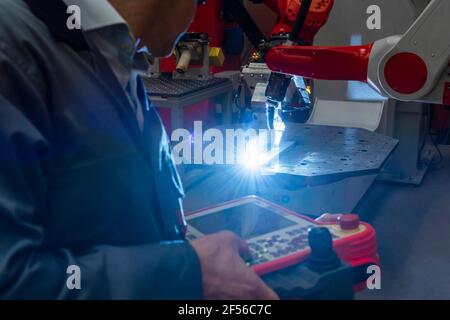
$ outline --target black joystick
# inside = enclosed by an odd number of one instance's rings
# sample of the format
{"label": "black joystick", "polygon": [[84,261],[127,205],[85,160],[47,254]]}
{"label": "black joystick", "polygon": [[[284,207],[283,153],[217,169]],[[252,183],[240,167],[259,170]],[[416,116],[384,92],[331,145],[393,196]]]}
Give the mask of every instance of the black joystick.
{"label": "black joystick", "polygon": [[350,300],[354,298],[353,285],[353,272],[352,267],[341,261],[333,250],[331,233],[327,228],[321,227],[309,229],[308,239],[311,250],[309,258],[304,262],[275,272],[267,275],[263,276],[263,281],[279,295],[281,299],[294,299],[299,298],[317,300]]}
{"label": "black joystick", "polygon": [[326,271],[332,270],[338,268],[341,264],[340,260],[333,249],[333,245],[332,236],[328,228],[322,227],[312,228],[308,230],[309,234],[308,235],[309,245],[311,249],[311,253],[306,263],[307,267],[312,270],[321,272]]}
{"label": "black joystick", "polygon": [[279,295],[281,299],[294,299],[299,298],[317,300],[350,300],[354,298],[353,285],[354,281],[352,267],[339,259],[333,249],[331,232],[326,228],[322,227],[309,229],[308,239],[311,252],[307,260],[299,264],[275,272],[267,275],[263,276],[263,281]]}

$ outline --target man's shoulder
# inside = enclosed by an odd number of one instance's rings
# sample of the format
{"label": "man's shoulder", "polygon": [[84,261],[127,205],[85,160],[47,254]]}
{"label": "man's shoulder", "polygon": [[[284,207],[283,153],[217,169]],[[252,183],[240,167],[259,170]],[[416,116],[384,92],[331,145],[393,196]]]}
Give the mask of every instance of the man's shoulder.
{"label": "man's shoulder", "polygon": [[19,28],[22,26],[26,25],[32,15],[27,5],[23,1],[19,0],[0,0],[0,32],[2,33],[14,31],[14,27]]}
{"label": "man's shoulder", "polygon": [[36,17],[33,14],[25,2],[21,0],[0,0],[0,40],[7,44],[13,45],[14,44],[22,44],[31,40],[41,31],[43,31],[45,27],[41,21]]}
{"label": "man's shoulder", "polygon": [[25,2],[21,0],[0,0],[0,60],[6,60],[22,68],[29,69],[34,60],[33,58],[37,51],[41,51],[36,49],[42,46],[43,41],[49,34],[48,30],[44,24],[36,17],[33,14]]}
{"label": "man's shoulder", "polygon": [[[33,14],[25,2],[21,0],[0,0],[0,75],[6,71],[12,73],[17,71],[22,75],[26,76],[40,92],[44,91],[43,77],[40,71],[40,68],[37,62],[39,59],[38,55],[42,55],[42,47],[43,43],[51,43],[44,40],[49,38],[49,32],[45,25],[36,17]],[[0,87],[0,94],[7,94],[2,92],[5,88]],[[13,78],[11,74],[9,78]]]}

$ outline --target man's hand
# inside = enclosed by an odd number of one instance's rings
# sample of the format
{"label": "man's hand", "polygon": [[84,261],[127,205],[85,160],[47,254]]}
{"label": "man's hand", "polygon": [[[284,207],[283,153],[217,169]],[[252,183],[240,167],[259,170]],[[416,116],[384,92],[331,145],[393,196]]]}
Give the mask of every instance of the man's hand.
{"label": "man's hand", "polygon": [[230,300],[237,299],[244,300],[271,300],[278,299],[277,295],[268,287],[264,283],[255,272],[245,264],[241,256],[249,256],[249,251],[246,242],[230,232],[222,232],[192,241],[191,243],[199,258],[203,276],[203,287],[205,299]]}

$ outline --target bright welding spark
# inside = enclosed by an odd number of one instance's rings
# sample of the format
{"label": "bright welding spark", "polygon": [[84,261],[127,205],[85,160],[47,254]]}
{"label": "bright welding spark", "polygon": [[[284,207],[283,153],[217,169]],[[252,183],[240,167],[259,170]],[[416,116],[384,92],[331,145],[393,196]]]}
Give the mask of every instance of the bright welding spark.
{"label": "bright welding spark", "polygon": [[264,148],[260,148],[258,139],[254,139],[250,141],[246,144],[245,154],[243,158],[244,160],[244,166],[248,169],[254,170],[259,168],[265,164],[270,160],[270,153]]}
{"label": "bright welding spark", "polygon": [[[274,137],[273,144],[275,147],[279,147],[281,143],[281,139],[282,139],[285,127],[286,126],[282,123],[281,122],[282,126],[281,125],[280,125],[279,129],[274,131]],[[282,127],[282,131],[280,128]]]}
{"label": "bright welding spark", "polygon": [[275,114],[274,121],[274,128],[275,132],[284,132],[286,127],[286,126],[283,121],[280,112],[281,114],[281,108],[278,108]]}
{"label": "bright welding spark", "polygon": [[249,169],[255,169],[260,167],[262,163],[261,164],[262,159],[261,155],[259,152],[258,142],[257,139],[253,139],[246,144],[245,154],[243,158],[244,160],[244,166],[248,168]]}
{"label": "bright welding spark", "polygon": [[247,169],[256,170],[269,163],[279,154],[281,146],[281,142],[284,132],[285,126],[282,122],[278,122],[279,126],[277,129],[271,131],[268,137],[270,141],[269,143],[265,139],[255,138],[246,143],[245,150],[242,158],[243,160],[242,165]]}

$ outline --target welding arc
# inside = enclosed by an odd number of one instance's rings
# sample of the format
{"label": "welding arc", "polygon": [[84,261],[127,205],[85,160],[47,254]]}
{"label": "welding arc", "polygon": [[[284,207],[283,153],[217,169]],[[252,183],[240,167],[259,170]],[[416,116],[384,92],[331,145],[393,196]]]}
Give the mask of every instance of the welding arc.
{"label": "welding arc", "polygon": [[292,30],[289,36],[289,41],[296,43],[298,42],[309,12],[312,2],[312,0],[303,0],[297,16]]}

